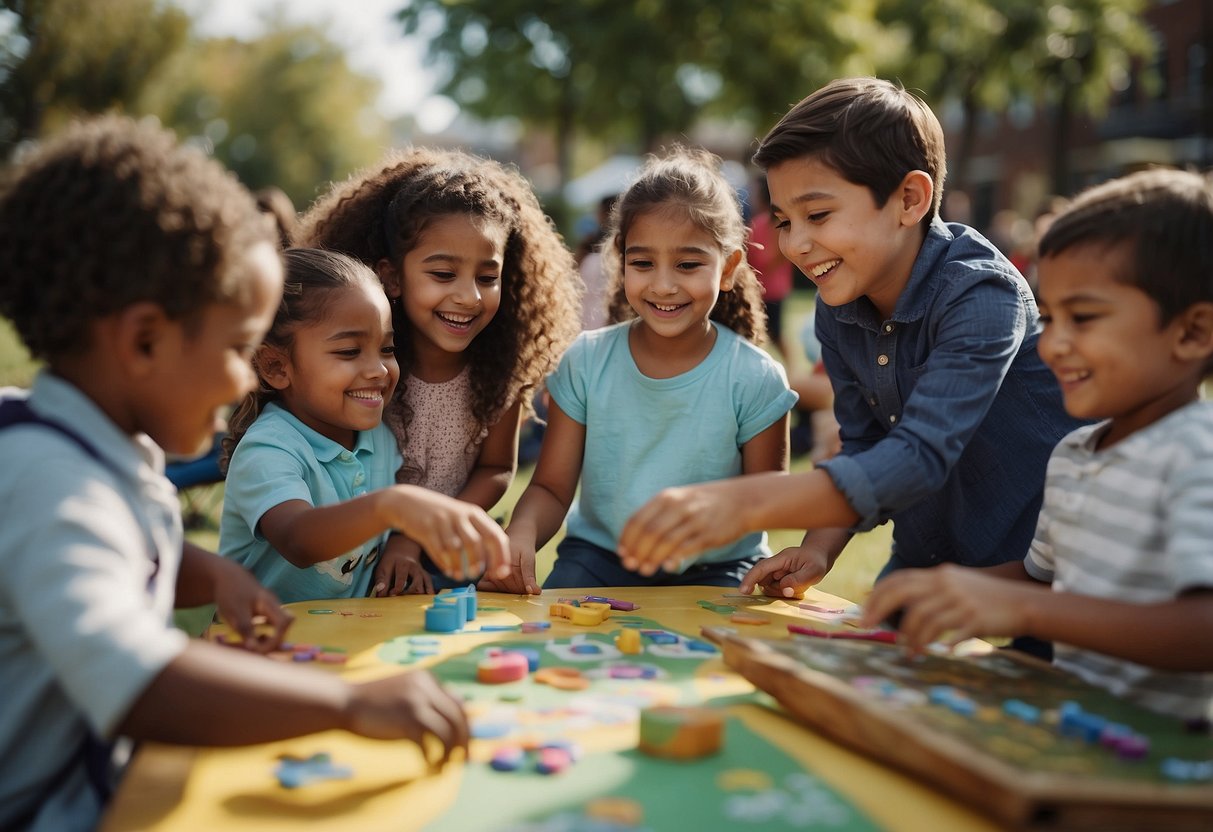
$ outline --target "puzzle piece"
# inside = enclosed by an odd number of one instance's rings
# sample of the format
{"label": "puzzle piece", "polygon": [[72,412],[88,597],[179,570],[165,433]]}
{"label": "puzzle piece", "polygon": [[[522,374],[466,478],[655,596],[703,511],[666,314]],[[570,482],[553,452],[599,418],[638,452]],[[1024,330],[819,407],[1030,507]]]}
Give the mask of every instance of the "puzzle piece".
{"label": "puzzle piece", "polygon": [[292,789],[302,787],[319,781],[350,779],[353,775],[352,767],[335,765],[328,753],[320,752],[305,758],[288,755],[282,755],[275,772],[281,786]]}

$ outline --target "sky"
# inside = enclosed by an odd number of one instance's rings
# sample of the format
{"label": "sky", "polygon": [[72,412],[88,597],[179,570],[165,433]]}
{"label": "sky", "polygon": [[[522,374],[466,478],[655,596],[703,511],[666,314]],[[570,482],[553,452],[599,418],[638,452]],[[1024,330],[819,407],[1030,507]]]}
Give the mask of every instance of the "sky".
{"label": "sky", "polygon": [[401,25],[390,16],[403,5],[402,0],[234,0],[173,0],[193,17],[197,31],[204,36],[232,36],[244,39],[256,38],[263,30],[262,19],[269,13],[280,9],[288,21],[320,25],[334,42],[344,47],[350,64],[356,71],[379,80],[382,86],[377,109],[389,119],[412,114],[422,130],[433,133],[443,130],[457,114],[456,106],[446,98],[432,94],[436,81],[434,71],[423,66],[425,43],[420,37],[405,37]]}

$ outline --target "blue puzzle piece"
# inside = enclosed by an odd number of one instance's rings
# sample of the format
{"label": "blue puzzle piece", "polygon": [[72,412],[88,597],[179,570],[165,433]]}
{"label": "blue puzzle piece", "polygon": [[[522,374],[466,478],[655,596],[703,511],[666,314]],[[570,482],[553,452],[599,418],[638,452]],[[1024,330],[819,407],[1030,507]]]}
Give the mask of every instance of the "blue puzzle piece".
{"label": "blue puzzle piece", "polygon": [[275,772],[280,784],[286,788],[299,788],[319,781],[349,779],[354,775],[351,767],[334,765],[328,753],[318,753],[306,758],[285,755],[281,757]]}

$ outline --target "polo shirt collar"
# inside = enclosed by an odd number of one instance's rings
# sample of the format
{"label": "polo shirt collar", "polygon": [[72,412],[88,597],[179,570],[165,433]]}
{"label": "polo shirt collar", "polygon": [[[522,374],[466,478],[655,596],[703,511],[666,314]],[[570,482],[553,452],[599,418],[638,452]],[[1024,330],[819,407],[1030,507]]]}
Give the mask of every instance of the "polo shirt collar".
{"label": "polo shirt collar", "polygon": [[[336,459],[342,454],[350,451],[340,444],[324,436],[304,423],[276,402],[270,402],[264,407],[265,412],[276,412],[289,423],[304,437],[318,462],[329,463]],[[355,445],[351,452],[356,456],[373,453],[374,445],[371,431],[358,431],[355,435]]]}

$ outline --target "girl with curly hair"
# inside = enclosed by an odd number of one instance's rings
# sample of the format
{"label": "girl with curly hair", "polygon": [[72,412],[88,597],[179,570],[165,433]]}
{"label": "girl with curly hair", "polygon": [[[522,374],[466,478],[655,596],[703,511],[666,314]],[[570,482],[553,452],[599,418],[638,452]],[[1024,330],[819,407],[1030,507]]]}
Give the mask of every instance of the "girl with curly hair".
{"label": "girl with curly hair", "polygon": [[719,159],[709,153],[676,147],[664,158],[653,158],[614,207],[603,255],[613,288],[615,325],[581,334],[547,383],[552,405],[536,472],[515,509],[507,533],[516,570],[497,583],[512,591],[538,593],[534,569],[535,551],[557,532],[572,504],[567,531],[545,588],[698,584],[734,586],[759,558],[769,555],[764,533],[748,535],[707,553],[675,574],[641,575],[624,568],[615,550],[618,536],[630,514],[663,488],[757,472],[787,469],[788,411],[796,400],[781,366],[759,347],[766,332],[760,286],[745,257],[746,232],[737,195],[721,174]]}
{"label": "girl with curly hair", "polygon": [[[375,270],[390,301],[401,379],[384,419],[394,431],[404,458],[397,480],[423,486],[488,509],[503,497],[516,471],[519,426],[531,408],[531,395],[579,329],[579,280],[573,259],[523,176],[495,162],[458,151],[411,149],[393,152],[382,162],[335,186],[304,214],[297,233],[298,243],[348,254]],[[377,595],[432,591],[449,584],[417,541],[399,533],[391,537],[377,568],[372,591]]]}

